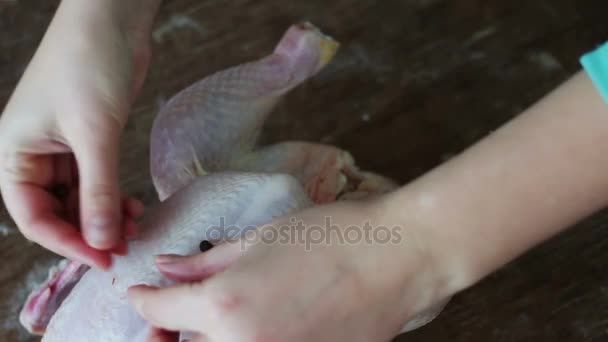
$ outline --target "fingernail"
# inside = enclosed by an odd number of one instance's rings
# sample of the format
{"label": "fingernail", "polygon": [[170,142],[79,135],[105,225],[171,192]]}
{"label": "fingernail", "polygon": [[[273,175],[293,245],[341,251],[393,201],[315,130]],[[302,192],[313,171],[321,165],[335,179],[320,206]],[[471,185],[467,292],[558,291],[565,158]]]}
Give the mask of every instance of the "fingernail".
{"label": "fingernail", "polygon": [[[138,296],[137,291],[145,291],[156,290],[159,288],[157,287],[151,286],[143,284],[133,286],[128,289],[128,299],[138,313],[143,316],[144,311],[143,310],[144,303],[144,299],[140,292]],[[133,291],[136,291],[134,296]]]}
{"label": "fingernail", "polygon": [[90,228],[88,231],[88,236],[90,244],[95,248],[102,249],[107,249],[113,247],[112,244],[111,230],[114,224],[114,220],[108,217],[95,217],[88,222]]}
{"label": "fingernail", "polygon": [[162,254],[160,255],[156,255],[155,258],[155,262],[158,264],[170,264],[175,263],[182,259],[183,257],[179,255],[171,254]]}
{"label": "fingernail", "polygon": [[[134,295],[129,295],[129,300],[133,306],[136,311],[141,315],[143,312],[143,299],[138,295],[132,296]],[[143,285],[137,285],[130,288],[129,289],[130,294],[132,290],[136,291],[142,289],[140,290],[145,290],[149,289],[149,286]]]}

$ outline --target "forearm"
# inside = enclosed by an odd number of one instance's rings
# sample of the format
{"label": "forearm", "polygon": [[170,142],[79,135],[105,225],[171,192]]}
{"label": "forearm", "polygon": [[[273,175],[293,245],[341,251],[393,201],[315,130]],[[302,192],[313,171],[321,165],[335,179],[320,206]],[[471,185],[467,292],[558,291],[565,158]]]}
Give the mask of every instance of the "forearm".
{"label": "forearm", "polygon": [[579,73],[554,92],[509,123],[484,139],[462,154],[389,197],[389,212],[400,216],[400,222],[414,222],[421,225],[441,273],[449,275],[445,280],[452,292],[458,291],[472,284],[533,246],[603,207],[608,199],[608,108],[585,73]]}

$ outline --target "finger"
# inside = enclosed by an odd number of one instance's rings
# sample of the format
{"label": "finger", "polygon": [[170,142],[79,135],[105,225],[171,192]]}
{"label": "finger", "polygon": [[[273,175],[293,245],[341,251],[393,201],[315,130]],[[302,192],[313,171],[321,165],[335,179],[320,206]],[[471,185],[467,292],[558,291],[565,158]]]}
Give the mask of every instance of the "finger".
{"label": "finger", "polygon": [[199,291],[203,288],[195,284],[181,284],[173,287],[162,289],[142,285],[131,287],[128,291],[128,296],[129,300],[139,314],[146,320],[156,327],[172,331],[200,331],[202,321],[201,317],[205,311],[204,306],[197,299],[200,295]]}
{"label": "finger", "polygon": [[[183,342],[208,342],[209,340],[203,335],[197,334],[185,333],[173,332],[157,328],[152,328],[149,336],[146,342],[172,342],[176,341]],[[182,337],[185,335],[187,338]]]}
{"label": "finger", "polygon": [[164,330],[157,328],[152,328],[150,335],[147,340],[147,342],[178,342],[179,340],[179,333],[177,332],[172,332]]}
{"label": "finger", "polygon": [[158,268],[161,273],[167,277],[179,281],[200,281],[226,269],[241,255],[242,251],[239,243],[223,243],[206,252],[189,256],[169,255],[158,255],[155,260]]}
{"label": "finger", "polygon": [[77,170],[74,168],[75,162],[73,154],[71,153],[66,153],[54,155],[52,159],[54,165],[53,166],[54,173],[52,181],[53,183],[69,187],[73,186],[77,180]]}
{"label": "finger", "polygon": [[24,235],[29,239],[58,254],[73,260],[79,261],[90,266],[106,269],[111,265],[111,257],[109,253],[96,250],[87,245],[76,228],[57,216],[56,212],[59,205],[54,197],[38,186],[27,184],[11,184],[2,185],[2,192],[7,209]]}
{"label": "finger", "polygon": [[184,339],[179,342],[208,342],[210,341],[206,336],[201,334],[198,334],[188,339]]}
{"label": "finger", "polygon": [[123,200],[123,217],[122,228],[124,235],[125,239],[130,239],[134,238],[137,234],[139,230],[139,224],[134,220],[142,215],[145,209],[143,203],[138,200],[134,198],[130,197]]}
{"label": "finger", "polygon": [[126,256],[128,253],[128,242],[124,240],[122,240],[111,250],[113,254],[119,255],[122,256]]}
{"label": "finger", "polygon": [[123,200],[123,212],[127,215],[133,218],[137,218],[141,216],[144,212],[145,208],[144,204],[140,201],[132,197],[130,197]]}
{"label": "finger", "polygon": [[80,185],[80,215],[84,239],[93,247],[102,250],[107,250],[115,247],[123,235],[121,231],[121,200],[118,181],[119,133],[117,127],[115,132],[109,131],[103,134],[103,129],[98,132],[82,132],[70,140],[77,161]]}
{"label": "finger", "polygon": [[123,226],[125,237],[125,238],[130,239],[134,238],[138,233],[139,231],[139,225],[133,220],[125,217],[124,221]]}
{"label": "finger", "polygon": [[73,187],[68,190],[68,194],[64,200],[65,212],[67,221],[76,227],[80,227],[79,204],[78,187]]}
{"label": "finger", "polygon": [[138,224],[134,221],[134,217],[140,216],[143,212],[143,204],[137,200],[133,198],[128,198],[123,201],[123,217],[121,227],[121,229],[124,233],[123,240],[120,240],[116,246],[112,249],[112,253],[123,256],[126,256],[128,253],[128,241],[136,236],[138,231]]}

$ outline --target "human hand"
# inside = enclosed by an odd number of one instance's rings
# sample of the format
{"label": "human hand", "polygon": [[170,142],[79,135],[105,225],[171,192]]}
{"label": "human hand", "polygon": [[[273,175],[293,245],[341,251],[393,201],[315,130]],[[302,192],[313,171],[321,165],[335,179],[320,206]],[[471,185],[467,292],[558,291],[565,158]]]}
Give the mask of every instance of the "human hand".
{"label": "human hand", "polygon": [[[122,130],[127,121],[129,108],[143,82],[149,62],[149,31],[159,0],[140,0],[121,5],[119,1],[84,1],[65,0],[61,4],[45,36],[7,105],[0,121],[0,150],[3,160],[0,170],[0,188],[6,207],[21,231],[26,237],[63,256],[94,266],[105,268],[111,264],[111,251],[120,252],[126,248],[125,237],[135,229],[134,217],[142,211],[141,204],[132,199],[121,200],[118,178],[119,141]],[[145,3],[150,6],[137,13],[135,6]],[[58,196],[55,190],[60,186],[65,196]]]}
{"label": "human hand", "polygon": [[[239,243],[223,243],[204,253],[188,257],[158,256],[157,266],[166,277],[189,283],[163,289],[137,285],[129,290],[129,298],[141,315],[156,328],[148,341],[164,342],[177,341],[177,336],[170,331],[191,331],[197,334],[196,341],[356,341],[389,340],[398,334],[408,320],[449,295],[442,274],[438,274],[434,265],[435,258],[429,249],[424,231],[418,227],[399,226],[383,211],[381,202],[341,202],[304,211],[291,220],[285,217],[259,229],[253,238],[250,234]],[[332,226],[330,235],[321,235],[328,225]],[[293,238],[291,242],[276,240],[279,236]]]}

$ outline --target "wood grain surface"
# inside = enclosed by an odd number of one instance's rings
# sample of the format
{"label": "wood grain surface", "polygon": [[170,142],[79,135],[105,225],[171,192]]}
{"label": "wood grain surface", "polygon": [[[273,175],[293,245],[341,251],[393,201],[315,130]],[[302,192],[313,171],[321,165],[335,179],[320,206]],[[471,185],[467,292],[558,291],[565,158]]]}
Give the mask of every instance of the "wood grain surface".
{"label": "wood grain surface", "polygon": [[[135,107],[123,139],[121,175],[125,190],[151,204],[155,197],[148,173],[148,134],[159,105],[177,91],[212,72],[268,54],[289,24],[302,20],[311,21],[343,44],[334,62],[317,77],[286,96],[268,122],[263,138],[264,142],[297,139],[330,143],[351,151],[361,167],[385,174],[405,183],[451,157],[501,125],[578,70],[578,56],[608,38],[608,3],[604,0],[345,0],[323,1],[240,0],[226,1],[170,0],[163,4],[153,35],[154,58],[147,82]],[[600,213],[537,248],[455,298],[438,320],[422,329],[399,337],[397,341],[608,341],[608,275],[605,264],[608,260],[608,212]],[[10,229],[0,230],[0,341],[34,341],[17,324],[17,311],[34,279],[40,279],[56,257],[23,239],[13,228],[13,224],[2,207],[0,222]],[[0,104],[4,106],[48,25],[58,1],[24,0],[0,0]]]}

